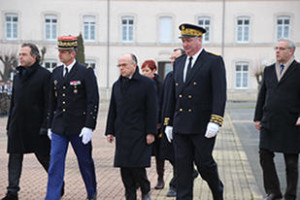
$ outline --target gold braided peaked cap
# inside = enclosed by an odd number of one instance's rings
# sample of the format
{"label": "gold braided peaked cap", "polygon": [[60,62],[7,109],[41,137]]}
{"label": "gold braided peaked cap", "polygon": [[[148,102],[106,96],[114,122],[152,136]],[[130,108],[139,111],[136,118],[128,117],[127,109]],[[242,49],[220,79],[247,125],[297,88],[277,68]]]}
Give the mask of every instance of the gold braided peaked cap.
{"label": "gold braided peaked cap", "polygon": [[68,35],[70,36],[62,36],[58,37],[58,49],[72,49],[77,47],[78,45],[77,38],[78,37],[74,36]]}
{"label": "gold braided peaked cap", "polygon": [[186,24],[181,24],[179,27],[180,32],[181,30],[181,36],[180,34],[179,38],[188,37],[199,37],[207,31],[202,27],[196,25],[190,24],[184,23]]}

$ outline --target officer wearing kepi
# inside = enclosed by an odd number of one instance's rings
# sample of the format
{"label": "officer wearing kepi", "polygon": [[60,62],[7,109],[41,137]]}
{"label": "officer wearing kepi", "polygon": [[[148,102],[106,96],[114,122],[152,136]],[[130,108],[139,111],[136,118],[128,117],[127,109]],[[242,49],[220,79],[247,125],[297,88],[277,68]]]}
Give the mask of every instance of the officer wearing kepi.
{"label": "officer wearing kepi", "polygon": [[48,174],[48,182],[46,200],[60,200],[60,191],[63,185],[64,173],[64,168],[67,149],[70,142],[77,157],[81,174],[87,191],[87,200],[94,200],[97,198],[95,169],[93,160],[91,155],[92,151],[92,145],[91,143],[92,133],[96,126],[99,98],[97,82],[96,77],[92,68],[84,66],[75,60],[77,49],[77,38],[73,36],[62,36],[58,38],[58,48],[60,61],[64,64],[53,70],[50,89],[50,97],[48,117],[48,135],[51,140],[51,153],[50,164]]}
{"label": "officer wearing kepi", "polygon": [[207,31],[199,26],[191,24],[183,24],[179,26],[181,32],[180,36],[186,55],[180,57],[175,60],[173,80],[170,97],[169,107],[167,109],[167,115],[165,119],[166,128],[165,132],[169,140],[174,138],[175,154],[175,160],[178,178],[177,185],[177,200],[193,200],[193,180],[192,176],[193,170],[193,161],[194,161],[202,178],[207,182],[211,191],[214,200],[223,200],[223,185],[219,177],[216,163],[213,158],[212,153],[214,147],[216,136],[220,126],[222,125],[226,99],[226,79],[224,62],[221,56],[215,55],[204,50],[202,46],[202,35]]}

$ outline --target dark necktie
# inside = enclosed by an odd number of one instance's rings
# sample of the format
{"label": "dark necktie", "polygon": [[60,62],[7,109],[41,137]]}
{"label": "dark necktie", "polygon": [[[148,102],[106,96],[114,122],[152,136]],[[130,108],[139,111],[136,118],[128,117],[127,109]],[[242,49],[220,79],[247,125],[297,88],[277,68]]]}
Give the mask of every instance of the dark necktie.
{"label": "dark necktie", "polygon": [[282,64],[280,64],[280,73],[281,75],[284,68],[284,65]]}
{"label": "dark necktie", "polygon": [[123,77],[122,76],[121,85],[121,89],[123,93],[127,88],[129,84],[129,78]]}
{"label": "dark necktie", "polygon": [[192,66],[192,61],[193,57],[189,57],[189,61],[187,69],[185,81],[187,81],[190,75]]}
{"label": "dark necktie", "polygon": [[68,73],[68,69],[69,68],[65,67],[65,73],[64,77],[67,77]]}

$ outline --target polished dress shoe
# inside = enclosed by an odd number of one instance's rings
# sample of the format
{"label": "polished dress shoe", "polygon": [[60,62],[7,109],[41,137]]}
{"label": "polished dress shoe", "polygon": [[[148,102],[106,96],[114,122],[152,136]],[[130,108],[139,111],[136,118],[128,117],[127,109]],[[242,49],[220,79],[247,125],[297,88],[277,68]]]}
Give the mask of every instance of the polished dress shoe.
{"label": "polished dress shoe", "polygon": [[163,189],[165,184],[163,179],[158,179],[157,185],[154,187],[154,189],[159,190]]}
{"label": "polished dress shoe", "polygon": [[150,193],[148,193],[143,195],[142,196],[142,200],[151,200]]}
{"label": "polished dress shoe", "polygon": [[272,193],[268,195],[264,200],[278,200],[282,199],[282,195],[280,194],[276,194]]}
{"label": "polished dress shoe", "polygon": [[18,200],[18,194],[14,194],[10,192],[8,192],[5,197],[0,200]]}
{"label": "polished dress shoe", "polygon": [[167,197],[176,197],[177,191],[176,193],[176,188],[172,187],[170,187],[168,192],[167,193]]}
{"label": "polished dress shoe", "polygon": [[97,198],[97,192],[95,192],[95,194],[91,196],[89,196],[88,195],[87,200],[96,200]]}

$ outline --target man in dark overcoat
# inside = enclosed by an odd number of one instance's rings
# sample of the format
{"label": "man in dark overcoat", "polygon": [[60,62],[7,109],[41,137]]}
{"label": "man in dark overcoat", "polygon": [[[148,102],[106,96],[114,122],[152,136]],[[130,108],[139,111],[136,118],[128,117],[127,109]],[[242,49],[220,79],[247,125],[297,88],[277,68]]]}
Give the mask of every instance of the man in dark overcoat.
{"label": "man in dark overcoat", "polygon": [[204,28],[191,24],[180,25],[182,44],[186,54],[175,60],[174,66],[172,87],[170,97],[170,102],[167,111],[165,121],[167,125],[165,132],[170,141],[174,138],[175,152],[175,158],[177,174],[177,200],[193,200],[193,163],[194,161],[201,176],[208,184],[212,192],[214,200],[223,200],[223,185],[219,177],[216,163],[213,158],[212,154],[215,142],[216,136],[220,126],[222,125],[226,99],[226,79],[224,63],[222,57],[205,51],[202,47],[202,34],[206,32]]}
{"label": "man in dark overcoat", "polygon": [[7,150],[9,154],[8,171],[8,176],[9,184],[7,188],[7,193],[3,200],[13,200],[18,199],[19,184],[22,167],[23,155],[27,153],[35,153],[35,155],[47,173],[49,165],[50,155],[50,141],[47,136],[47,128],[46,123],[49,88],[50,72],[39,65],[40,57],[39,51],[36,45],[29,43],[24,43],[19,53],[20,66],[17,67],[13,82],[13,88],[10,108],[7,126],[8,145]]}
{"label": "man in dark overcoat", "polygon": [[150,183],[147,177],[145,168],[150,166],[152,148],[151,144],[154,142],[157,131],[157,102],[158,100],[154,81],[146,77],[139,74],[136,57],[132,54],[125,54],[119,58],[118,65],[120,69],[120,77],[113,85],[105,135],[107,136],[108,142],[113,142],[114,138],[116,138],[116,146],[114,162],[114,167],[120,167],[122,181],[125,187],[125,194],[126,200],[136,200],[136,188],[137,184],[141,187],[142,195],[142,200],[150,200]]}
{"label": "man in dark overcoat", "polygon": [[282,194],[280,190],[280,186],[274,162],[274,152],[280,152],[284,154],[286,169],[286,173],[287,187],[284,196],[285,200],[295,200],[298,180],[298,155],[300,151],[300,77],[300,64],[294,59],[295,45],[291,40],[282,39],[278,41],[275,49],[276,53],[276,63],[265,68],[262,83],[257,102],[256,107],[254,120],[255,126],[260,132],[259,152],[260,158],[260,162],[263,172],[264,187],[267,194],[266,200],[270,200],[282,198]]}
{"label": "man in dark overcoat", "polygon": [[60,190],[63,186],[64,172],[66,153],[70,142],[76,155],[83,180],[86,188],[87,196],[86,200],[96,200],[97,196],[97,187],[94,163],[92,156],[92,133],[96,126],[97,115],[98,111],[99,97],[97,82],[94,71],[91,67],[87,67],[79,63],[75,58],[77,51],[77,38],[74,36],[62,36],[58,38],[58,45],[59,57],[63,65],[57,67],[53,71],[51,79],[48,118],[48,134],[51,139],[51,156],[48,174],[48,182],[46,200],[60,200]]}

